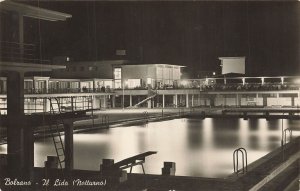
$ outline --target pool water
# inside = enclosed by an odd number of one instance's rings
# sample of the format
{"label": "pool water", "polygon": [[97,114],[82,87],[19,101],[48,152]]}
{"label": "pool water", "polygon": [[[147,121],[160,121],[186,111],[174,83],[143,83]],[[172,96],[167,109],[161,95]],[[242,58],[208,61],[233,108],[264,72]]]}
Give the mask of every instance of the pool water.
{"label": "pool water", "polygon": [[[156,151],[159,153],[147,157],[144,167],[147,174],[161,174],[161,169],[164,161],[176,162],[176,175],[185,176],[212,177],[226,177],[233,172],[233,152],[236,148],[243,147],[248,151],[248,164],[260,158],[281,145],[281,127],[283,123],[284,129],[290,127],[295,128],[299,127],[300,121],[279,120],[251,119],[247,120],[239,119],[217,119],[207,118],[203,120],[193,119],[177,119],[159,122],[152,122],[146,125],[139,126],[121,127],[78,134],[74,134],[74,166],[76,169],[99,170],[102,159],[114,159],[116,162],[132,156],[138,154],[148,151]],[[45,160],[47,155],[56,155],[53,143],[51,138],[49,138],[35,141],[35,166],[43,166]],[[133,172],[138,173],[142,173],[142,169],[139,165],[133,168]],[[292,136],[300,136],[299,131],[294,131]],[[7,150],[1,146],[0,153]]]}

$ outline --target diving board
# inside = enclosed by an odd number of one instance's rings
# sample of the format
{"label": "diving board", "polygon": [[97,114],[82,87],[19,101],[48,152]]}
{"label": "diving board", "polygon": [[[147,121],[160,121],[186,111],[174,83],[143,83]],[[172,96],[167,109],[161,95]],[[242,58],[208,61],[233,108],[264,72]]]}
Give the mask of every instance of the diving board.
{"label": "diving board", "polygon": [[[147,157],[151,155],[156,154],[157,154],[157,151],[149,151],[144,153],[143,153],[127,158],[116,163],[113,163],[113,160],[109,159],[103,159],[103,163],[101,166],[101,170],[104,171],[109,172],[107,171],[112,171],[121,169],[121,170],[125,169],[130,168],[130,173],[132,172],[132,168],[137,165],[141,165],[143,170],[144,175],[145,173],[143,163],[145,163],[146,156]],[[109,160],[111,162],[109,163],[105,163],[105,160]]]}

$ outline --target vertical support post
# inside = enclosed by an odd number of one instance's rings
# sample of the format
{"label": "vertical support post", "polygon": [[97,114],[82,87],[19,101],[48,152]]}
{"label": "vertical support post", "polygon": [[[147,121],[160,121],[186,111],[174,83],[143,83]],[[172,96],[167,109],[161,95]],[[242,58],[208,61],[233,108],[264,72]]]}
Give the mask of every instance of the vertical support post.
{"label": "vertical support post", "polygon": [[189,94],[186,94],[186,108],[189,108]]}
{"label": "vertical support post", "polygon": [[[149,79],[147,79],[147,84],[148,92],[147,96],[150,97],[151,95],[151,80],[149,84]],[[152,99],[149,99],[147,102],[147,106],[148,108],[152,108]]]}
{"label": "vertical support post", "polygon": [[130,107],[132,107],[132,95],[130,93],[129,97],[130,95]]}
{"label": "vertical support post", "polygon": [[162,108],[165,108],[165,96],[166,95],[162,94]]}
{"label": "vertical support post", "polygon": [[33,167],[33,131],[32,127],[28,127],[26,124],[26,119],[24,113],[24,74],[17,72],[10,72],[7,77],[7,117],[8,121],[7,134],[7,142],[8,164],[8,168],[13,175],[20,175],[20,173],[25,173]]}
{"label": "vertical support post", "polygon": [[125,89],[124,91],[125,87],[124,88],[125,85],[123,81],[122,83],[122,109],[124,110],[125,105],[124,101],[125,103]]}
{"label": "vertical support post", "polygon": [[93,88],[92,92],[96,92],[96,88],[95,79],[93,79],[93,85],[92,83],[93,87],[91,88]]}
{"label": "vertical support post", "polygon": [[[283,121],[283,117],[281,120],[281,129],[282,133],[281,140],[281,147],[283,147],[283,138],[284,134]],[[284,116],[284,113],[283,114]]]}
{"label": "vertical support post", "polygon": [[66,121],[66,123],[64,125],[64,131],[65,139],[64,137],[65,153],[65,169],[68,170],[72,170],[74,168],[74,164],[73,147],[73,128],[74,130],[73,122],[71,121]]}
{"label": "vertical support post", "polygon": [[23,155],[23,157],[22,157],[24,161],[23,166],[24,164],[23,169],[24,171],[28,177],[33,170],[34,164],[34,127],[31,125],[29,124],[22,128],[22,133],[24,137],[23,140],[24,149],[22,153]]}
{"label": "vertical support post", "polygon": [[43,98],[43,112],[47,112],[47,103],[48,99],[47,98]]}
{"label": "vertical support post", "polygon": [[97,101],[96,103],[96,97],[97,96],[93,95],[89,98],[91,98],[91,102],[93,102],[91,104],[92,108],[97,108],[97,103],[96,105]]}
{"label": "vertical support post", "polygon": [[174,96],[174,102],[176,109],[178,106],[178,95],[176,93]]}
{"label": "vertical support post", "polygon": [[[108,107],[107,100],[107,95],[102,96],[104,97],[104,108],[107,108]],[[97,107],[96,106],[96,108],[97,108]]]}
{"label": "vertical support post", "polygon": [[194,94],[192,94],[191,97],[191,103],[192,105],[190,106],[194,107]]}
{"label": "vertical support post", "polygon": [[112,108],[115,108],[115,95],[112,95]]}
{"label": "vertical support post", "polygon": [[33,87],[32,85],[33,89],[33,92],[30,93],[36,93],[37,92],[37,88],[36,85],[37,87],[36,80],[34,78],[33,76]]}
{"label": "vertical support post", "polygon": [[241,95],[240,94],[236,94],[236,105],[237,107],[241,106]]}
{"label": "vertical support post", "polygon": [[49,79],[45,80],[45,93],[48,93],[49,89],[48,91],[49,87]]}

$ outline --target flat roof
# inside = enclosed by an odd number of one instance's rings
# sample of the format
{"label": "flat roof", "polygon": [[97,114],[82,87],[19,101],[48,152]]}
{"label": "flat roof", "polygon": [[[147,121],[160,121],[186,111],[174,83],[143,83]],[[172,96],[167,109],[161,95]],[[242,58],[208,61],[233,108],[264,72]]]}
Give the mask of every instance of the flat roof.
{"label": "flat roof", "polygon": [[179,67],[187,67],[185,66],[179,65],[165,64],[122,64],[125,66],[154,66],[152,65],[157,66],[164,66]]}
{"label": "flat roof", "polygon": [[88,65],[92,66],[90,65],[106,64],[117,65],[121,65],[129,63],[129,61],[127,60],[101,60],[97,61],[73,61],[65,62],[62,64],[71,65],[69,66],[76,65]]}
{"label": "flat roof", "polygon": [[219,57],[218,59],[222,60],[227,59],[242,59],[247,57],[243,56],[241,57]]}
{"label": "flat roof", "polygon": [[18,72],[40,72],[51,71],[54,69],[65,69],[66,67],[67,66],[57,65],[37,64],[29,63],[11,62],[4,62],[0,61],[0,71],[3,72],[9,72],[13,71]]}
{"label": "flat roof", "polygon": [[54,11],[42,8],[24,4],[14,2],[6,0],[0,3],[0,10],[8,11],[12,11],[17,12],[24,16],[32,18],[40,19],[50,21],[64,21],[67,19],[72,17],[72,15],[56,11]]}

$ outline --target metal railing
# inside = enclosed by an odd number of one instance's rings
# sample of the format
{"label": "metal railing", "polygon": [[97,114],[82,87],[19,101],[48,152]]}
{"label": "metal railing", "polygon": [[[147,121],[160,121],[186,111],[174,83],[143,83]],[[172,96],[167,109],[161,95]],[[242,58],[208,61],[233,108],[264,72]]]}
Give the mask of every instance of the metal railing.
{"label": "metal railing", "polygon": [[[247,152],[245,148],[239,148],[235,150],[234,149],[233,156],[233,161],[234,173],[237,173],[242,172],[243,174],[247,172]],[[239,170],[239,153],[241,153],[242,157],[242,170]]]}

